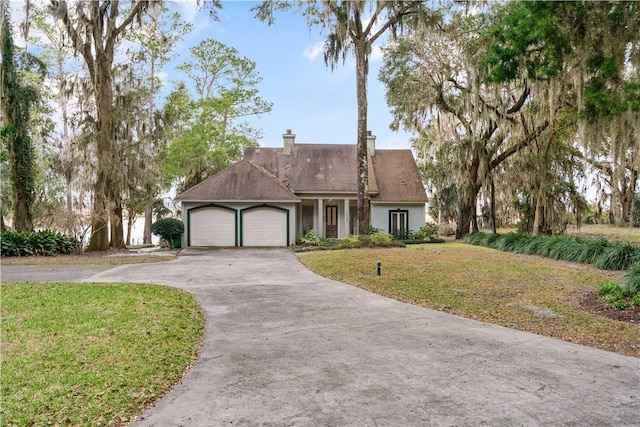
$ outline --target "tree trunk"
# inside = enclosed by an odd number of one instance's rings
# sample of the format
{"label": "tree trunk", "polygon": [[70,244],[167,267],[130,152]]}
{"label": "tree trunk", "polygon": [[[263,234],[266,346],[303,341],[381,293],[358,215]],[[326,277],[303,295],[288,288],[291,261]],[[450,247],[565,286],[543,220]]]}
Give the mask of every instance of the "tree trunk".
{"label": "tree trunk", "polygon": [[633,204],[638,178],[639,172],[634,170],[631,174],[631,178],[628,185],[626,187],[623,197],[621,197],[622,201],[622,220],[626,223],[633,223],[632,212]]}
{"label": "tree trunk", "polygon": [[471,218],[472,226],[472,232],[479,232],[478,222],[477,217],[477,210],[474,204],[474,208],[472,210],[472,220]]}
{"label": "tree trunk", "polygon": [[73,235],[74,231],[73,226],[74,221],[73,220],[74,215],[73,206],[73,192],[71,180],[70,178],[66,178],[66,194],[67,214],[67,218],[65,224],[66,231],[68,235]]}
{"label": "tree trunk", "polygon": [[461,199],[458,204],[458,213],[456,235],[456,240],[462,239],[468,234],[469,234],[472,215],[473,213],[474,204],[467,200],[463,200]]}
{"label": "tree trunk", "polygon": [[[91,237],[86,251],[105,251],[109,249],[109,235],[107,211],[107,205],[103,188],[104,186],[104,181],[103,172],[99,171],[94,187],[93,203],[91,219]],[[99,165],[97,169],[101,169]]]}
{"label": "tree trunk", "polygon": [[[13,229],[16,231],[26,231],[28,232],[33,231],[33,227],[31,207],[29,201],[33,199],[33,192],[26,189],[22,182],[20,182],[19,176],[14,185],[14,192],[16,199],[14,202],[14,208]],[[19,169],[19,166],[15,167]],[[28,197],[24,196],[28,194]]]}
{"label": "tree trunk", "polygon": [[543,227],[544,215],[543,189],[539,189],[537,194],[536,201],[534,220],[533,224],[532,233],[533,236],[538,236],[542,230]]}
{"label": "tree trunk", "polygon": [[112,205],[110,227],[111,225],[111,236],[110,247],[117,249],[125,248],[124,240],[124,236],[123,213],[122,203],[120,199],[116,194],[112,194]]}
{"label": "tree trunk", "polygon": [[490,185],[491,187],[491,199],[490,210],[491,220],[490,218],[491,224],[491,230],[493,234],[497,234],[496,218],[496,214],[495,209],[496,211],[495,194],[495,185],[492,177]]}
{"label": "tree trunk", "polygon": [[151,225],[153,221],[152,215],[153,211],[152,206],[145,207],[145,220],[144,225],[143,244],[151,244],[152,242],[151,229]]}
{"label": "tree trunk", "polygon": [[125,245],[127,247],[131,245],[131,236],[133,224],[135,220],[135,214],[131,212],[128,213],[128,218],[127,231]]}
{"label": "tree trunk", "polygon": [[[113,100],[111,68],[111,61],[96,58],[96,78],[95,87],[99,134],[97,144],[97,171],[98,177],[94,186],[94,206],[92,214],[92,224],[103,225],[103,227],[92,227],[92,234],[87,251],[105,251],[109,249],[109,241],[107,223],[109,215],[109,197],[113,192],[112,181],[108,172],[113,165],[112,156],[112,122]],[[94,232],[100,232],[99,236],[94,237]]]}
{"label": "tree trunk", "polygon": [[367,114],[368,110],[367,89],[368,60],[366,56],[364,42],[360,41],[354,41],[355,46],[356,66],[357,101],[358,109],[357,138],[358,190],[357,212],[358,220],[358,234],[368,234],[370,225],[370,207],[368,182],[367,129]]}

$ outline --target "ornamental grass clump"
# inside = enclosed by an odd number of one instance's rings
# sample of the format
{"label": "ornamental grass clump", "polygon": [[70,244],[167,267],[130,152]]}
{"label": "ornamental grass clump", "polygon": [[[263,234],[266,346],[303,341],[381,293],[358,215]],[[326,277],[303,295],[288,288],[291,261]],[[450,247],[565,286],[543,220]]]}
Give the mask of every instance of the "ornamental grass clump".
{"label": "ornamental grass clump", "polygon": [[604,239],[588,240],[574,237],[555,235],[551,236],[547,235],[530,236],[522,233],[492,234],[477,232],[466,236],[465,241],[470,244],[489,247],[495,249],[517,253],[537,255],[558,260],[563,260],[591,264],[600,269],[609,270],[626,270],[633,264],[640,261],[640,248],[627,243],[611,243]]}
{"label": "ornamental grass clump", "polygon": [[496,241],[496,248],[505,251],[510,252],[521,253],[523,247],[525,246],[526,242],[530,237],[526,235],[521,233],[508,233],[510,234],[501,235],[500,239]]}
{"label": "ornamental grass clump", "polygon": [[627,270],[631,265],[640,260],[640,248],[637,248],[628,244],[615,244],[607,248],[595,261],[593,265],[597,268],[605,270]]}
{"label": "ornamental grass clump", "polygon": [[632,265],[624,276],[622,280],[625,285],[632,291],[636,294],[640,294],[640,260]]}

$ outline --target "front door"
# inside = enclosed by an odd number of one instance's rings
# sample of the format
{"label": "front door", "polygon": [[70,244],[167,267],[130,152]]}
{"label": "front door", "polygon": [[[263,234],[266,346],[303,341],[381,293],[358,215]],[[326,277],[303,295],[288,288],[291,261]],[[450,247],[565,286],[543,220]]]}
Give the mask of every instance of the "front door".
{"label": "front door", "polygon": [[337,206],[326,206],[326,225],[325,236],[328,238],[338,238],[338,223]]}
{"label": "front door", "polygon": [[407,238],[408,230],[408,211],[399,210],[397,211],[390,211],[390,234],[394,235],[396,238],[405,239]]}

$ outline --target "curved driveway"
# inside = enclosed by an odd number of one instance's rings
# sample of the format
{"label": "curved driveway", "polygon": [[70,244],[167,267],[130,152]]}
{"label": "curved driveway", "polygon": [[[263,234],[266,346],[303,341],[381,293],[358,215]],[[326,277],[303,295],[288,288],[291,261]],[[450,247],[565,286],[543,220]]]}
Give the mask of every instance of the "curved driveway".
{"label": "curved driveway", "polygon": [[[61,267],[70,274],[68,280],[109,282],[118,281],[165,284],[183,288],[195,295],[207,314],[206,336],[197,362],[178,385],[131,426],[312,426],[419,426],[536,425],[623,426],[640,425],[640,360],[458,317],[402,303],[315,275],[301,265],[289,250],[183,250],[178,260],[167,263],[100,267],[96,270]],[[26,267],[2,267],[2,280],[48,280],[43,267],[34,268],[46,276],[31,275]]]}

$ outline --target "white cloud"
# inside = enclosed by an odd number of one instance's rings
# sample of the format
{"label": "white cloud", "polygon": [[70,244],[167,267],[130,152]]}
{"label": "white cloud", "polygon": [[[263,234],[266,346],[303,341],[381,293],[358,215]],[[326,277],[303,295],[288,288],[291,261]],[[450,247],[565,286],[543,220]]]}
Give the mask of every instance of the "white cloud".
{"label": "white cloud", "polygon": [[370,57],[370,61],[378,61],[382,59],[384,53],[382,49],[383,46],[381,44],[377,44],[373,46],[372,47]]}
{"label": "white cloud", "polygon": [[311,63],[312,62],[324,51],[324,41],[319,41],[311,45],[306,47],[303,53],[304,57],[308,59]]}
{"label": "white cloud", "polygon": [[177,8],[181,15],[183,20],[187,22],[193,23],[199,10],[198,3],[195,1],[178,1],[171,4]]}

